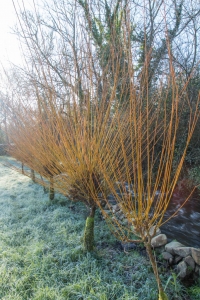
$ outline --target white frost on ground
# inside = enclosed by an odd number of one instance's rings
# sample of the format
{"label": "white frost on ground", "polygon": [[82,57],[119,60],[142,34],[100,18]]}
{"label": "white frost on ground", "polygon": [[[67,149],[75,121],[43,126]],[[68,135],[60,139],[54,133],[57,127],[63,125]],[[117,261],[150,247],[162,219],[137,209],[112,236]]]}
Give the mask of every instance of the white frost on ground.
{"label": "white frost on ground", "polygon": [[17,161],[13,158],[4,156],[0,156],[0,205],[1,203],[0,216],[3,210],[4,212],[4,217],[6,212],[9,216],[11,205],[13,210],[13,203],[15,200],[18,202],[26,200],[27,202],[31,202],[35,200],[41,199],[41,194],[43,200],[48,200],[48,194],[44,194],[43,187],[38,185],[39,184],[34,184],[30,178],[24,175],[19,173],[4,165],[6,163],[17,165]]}

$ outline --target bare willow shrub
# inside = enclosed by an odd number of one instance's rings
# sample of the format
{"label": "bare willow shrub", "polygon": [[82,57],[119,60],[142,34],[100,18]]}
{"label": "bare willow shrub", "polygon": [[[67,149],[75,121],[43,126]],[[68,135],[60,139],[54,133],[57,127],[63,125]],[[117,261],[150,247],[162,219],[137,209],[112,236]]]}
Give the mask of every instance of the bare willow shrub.
{"label": "bare willow shrub", "polygon": [[[45,178],[50,182],[50,199],[53,199],[54,188],[65,195],[71,200],[75,202],[81,201],[89,207],[90,211],[89,215],[86,221],[86,225],[84,241],[85,248],[89,251],[93,250],[94,242],[94,217],[96,208],[96,204],[90,195],[95,192],[97,194],[103,189],[106,195],[108,190],[98,169],[99,155],[102,151],[108,129],[108,123],[110,119],[109,112],[106,117],[102,102],[99,107],[89,103],[83,109],[75,103],[63,114],[56,106],[56,102],[53,103],[53,97],[51,97],[51,105],[47,106],[43,103],[43,109],[42,114],[37,108],[25,107],[21,104],[20,110],[15,107],[10,105],[12,112],[15,117],[11,119],[9,127],[10,139],[14,145],[10,149],[10,154],[14,157]],[[47,184],[47,181],[36,180],[42,184]],[[30,173],[25,173],[30,176]]]}
{"label": "bare willow shrub", "polygon": [[[48,182],[43,180],[42,181],[42,177],[46,178],[49,182],[49,198],[53,201],[54,195],[53,176],[62,172],[60,162],[61,161],[57,160],[53,152],[47,145],[48,139],[55,139],[56,142],[58,142],[58,136],[52,128],[52,121],[50,118],[46,118],[46,120],[40,115],[38,111],[28,108],[24,108],[21,104],[20,112],[13,108],[12,109],[15,113],[15,118],[11,118],[11,122],[9,128],[10,137],[13,144],[9,149],[9,153],[18,160],[22,162],[23,165],[22,173],[29,176],[33,179],[36,180],[34,172],[36,172],[42,176],[41,179],[37,177],[37,182],[45,186],[48,186]],[[28,166],[31,170],[31,172],[25,171],[24,166]]]}
{"label": "bare willow shrub", "polygon": [[[155,235],[158,228],[176,215],[177,211],[167,219],[164,216],[169,204],[183,165],[187,149],[196,125],[199,115],[199,107],[200,97],[196,99],[196,103],[191,103],[187,94],[186,89],[188,82],[182,82],[181,77],[177,77],[170,58],[171,55],[169,50],[169,75],[165,76],[163,81],[160,80],[155,88],[154,92],[149,93],[148,88],[148,61],[145,65],[141,74],[139,86],[131,81],[133,77],[133,66],[129,63],[130,87],[130,95],[128,105],[115,110],[112,122],[113,130],[110,131],[110,137],[109,142],[105,145],[106,151],[106,157],[103,157],[99,166],[104,179],[116,201],[128,222],[124,224],[116,213],[114,213],[111,203],[107,200],[107,209],[111,211],[108,215],[98,198],[94,193],[93,197],[98,204],[113,233],[123,241],[143,242],[145,246],[157,281],[159,293],[159,299],[168,299],[164,291],[157,268],[156,261],[152,251],[151,240]],[[187,106],[189,114],[187,126],[185,129],[186,136],[182,150],[177,159],[176,153],[178,137],[178,132],[182,120],[185,116],[184,111]]]}

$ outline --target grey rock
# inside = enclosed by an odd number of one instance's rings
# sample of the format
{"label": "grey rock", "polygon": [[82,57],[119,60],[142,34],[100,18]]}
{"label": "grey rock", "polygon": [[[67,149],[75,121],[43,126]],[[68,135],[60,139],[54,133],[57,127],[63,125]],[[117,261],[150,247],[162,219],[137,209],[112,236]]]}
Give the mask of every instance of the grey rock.
{"label": "grey rock", "polygon": [[125,217],[122,211],[121,210],[117,212],[116,211],[116,216],[120,218],[123,217],[124,218]]}
{"label": "grey rock", "polygon": [[104,207],[105,210],[109,210],[111,207],[107,202],[106,205]]}
{"label": "grey rock", "polygon": [[164,234],[160,234],[152,238],[151,242],[151,246],[155,248],[158,247],[165,245],[167,242],[167,236]]}
{"label": "grey rock", "polygon": [[175,256],[174,259],[174,263],[177,264],[183,259],[181,256]]}
{"label": "grey rock", "polygon": [[119,215],[118,217],[122,222],[125,218],[125,216],[123,215]]}
{"label": "grey rock", "polygon": [[191,270],[188,270],[187,265],[185,261],[181,261],[177,266],[177,270],[180,277],[180,278],[184,278],[191,273]]}
{"label": "grey rock", "polygon": [[165,246],[164,245],[157,248],[156,249],[156,254],[158,255],[163,253],[164,251],[165,253]]}
{"label": "grey rock", "polygon": [[186,257],[190,255],[191,255],[191,247],[177,247],[173,249],[175,254],[176,254],[182,257]]}
{"label": "grey rock", "polygon": [[198,273],[196,274],[200,276],[200,268],[197,264],[195,268],[195,273]]}
{"label": "grey rock", "polygon": [[191,248],[191,253],[193,258],[196,263],[196,264],[200,265],[200,249],[198,248]]}
{"label": "grey rock", "polygon": [[156,236],[160,234],[161,234],[161,232],[160,228],[157,228],[155,234],[154,233],[155,227],[157,226],[152,226],[150,229],[149,233],[151,237]]}
{"label": "grey rock", "polygon": [[112,206],[112,210],[114,213],[119,211],[120,209],[119,205],[117,204]]}
{"label": "grey rock", "polygon": [[188,256],[184,258],[184,260],[188,266],[190,266],[192,270],[195,270],[195,264],[194,259],[190,256]]}
{"label": "grey rock", "polygon": [[168,262],[169,260],[170,265],[172,263],[173,259],[172,253],[171,255],[169,252],[163,252],[162,255],[163,259],[167,260]]}
{"label": "grey rock", "polygon": [[178,247],[184,247],[184,245],[176,241],[173,241],[165,245],[165,251],[166,251],[172,254],[173,255],[175,254],[174,249]]}

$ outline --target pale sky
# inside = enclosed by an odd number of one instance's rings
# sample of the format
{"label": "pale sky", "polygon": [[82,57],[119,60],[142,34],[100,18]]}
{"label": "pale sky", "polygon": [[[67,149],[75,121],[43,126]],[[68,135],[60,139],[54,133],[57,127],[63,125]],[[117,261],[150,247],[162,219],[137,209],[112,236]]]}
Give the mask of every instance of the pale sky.
{"label": "pale sky", "polygon": [[[9,61],[10,61],[15,64],[20,64],[22,60],[21,58],[20,51],[19,47],[20,45],[17,38],[14,34],[11,33],[13,28],[17,21],[17,19],[14,8],[12,2],[12,0],[0,0],[0,62],[4,67],[8,67],[9,65]],[[15,0],[14,1],[17,3],[17,1]]]}

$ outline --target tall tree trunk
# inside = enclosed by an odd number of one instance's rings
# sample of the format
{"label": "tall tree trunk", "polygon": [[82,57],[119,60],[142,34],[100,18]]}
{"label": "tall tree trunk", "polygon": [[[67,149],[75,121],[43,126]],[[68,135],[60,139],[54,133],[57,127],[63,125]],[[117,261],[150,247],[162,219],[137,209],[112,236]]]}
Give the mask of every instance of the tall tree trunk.
{"label": "tall tree trunk", "polygon": [[21,166],[22,170],[22,174],[24,174],[24,166],[23,161]]}
{"label": "tall tree trunk", "polygon": [[168,300],[168,298],[165,292],[164,293],[164,288],[163,288],[160,277],[158,272],[157,265],[155,258],[152,251],[151,245],[151,241],[149,240],[148,242],[144,243],[149,257],[150,261],[152,265],[153,269],[156,279],[158,287],[159,295],[159,296],[158,300]]}
{"label": "tall tree trunk", "polygon": [[84,236],[84,246],[85,250],[89,252],[94,250],[94,219],[96,208],[96,206],[92,206],[90,209],[90,213],[86,220]]}
{"label": "tall tree trunk", "polygon": [[33,169],[31,169],[31,178],[34,183],[36,182],[35,179],[35,173]]}
{"label": "tall tree trunk", "polygon": [[53,176],[50,176],[49,192],[49,200],[53,200],[55,195],[54,190],[54,183]]}

